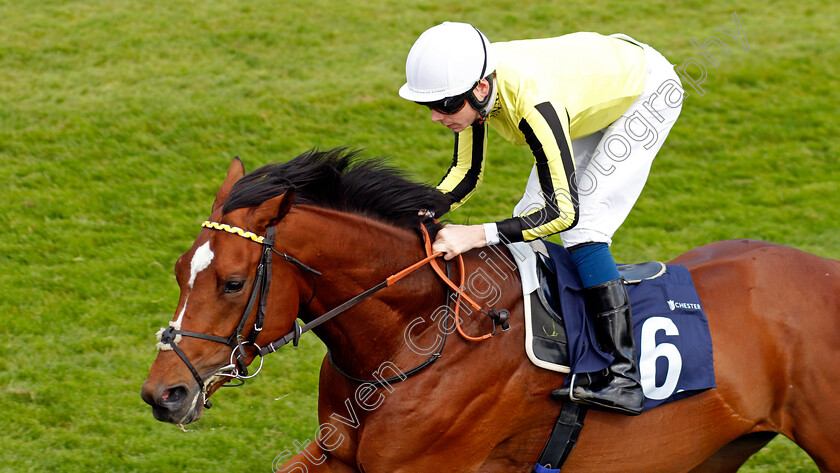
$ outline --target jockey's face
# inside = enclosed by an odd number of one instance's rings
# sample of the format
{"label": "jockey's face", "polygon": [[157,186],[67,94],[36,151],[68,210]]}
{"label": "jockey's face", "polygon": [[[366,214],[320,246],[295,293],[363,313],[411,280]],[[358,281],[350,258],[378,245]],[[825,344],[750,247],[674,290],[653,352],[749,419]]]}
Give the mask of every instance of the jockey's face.
{"label": "jockey's face", "polygon": [[[439,123],[457,133],[464,131],[467,127],[471,126],[479,117],[478,111],[473,108],[465,99],[462,108],[453,114],[446,114],[433,108],[430,110],[431,114],[431,121]],[[473,93],[479,101],[484,99],[489,92],[489,84],[486,79],[482,79],[478,85],[473,89]]]}
{"label": "jockey's face", "polygon": [[478,112],[467,104],[457,112],[450,115],[444,114],[435,109],[431,109],[431,119],[433,122],[437,122],[457,133],[461,132],[471,125],[478,117]]}

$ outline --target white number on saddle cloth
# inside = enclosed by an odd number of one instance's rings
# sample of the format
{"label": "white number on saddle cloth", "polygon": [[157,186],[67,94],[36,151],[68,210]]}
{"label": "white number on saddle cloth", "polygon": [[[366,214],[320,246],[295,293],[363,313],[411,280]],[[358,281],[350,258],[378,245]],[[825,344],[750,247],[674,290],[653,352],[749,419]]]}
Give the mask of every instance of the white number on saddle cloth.
{"label": "white number on saddle cloth", "polygon": [[[661,317],[651,317],[643,322],[641,332],[639,368],[642,388],[646,397],[655,400],[661,400],[670,397],[676,388],[679,380],[683,362],[678,348],[673,344],[664,342],[659,344],[656,343],[656,333],[662,329],[667,336],[679,336],[679,329],[669,318]],[[662,357],[667,358],[667,371],[664,383],[660,386],[656,386],[656,377],[657,359]]]}

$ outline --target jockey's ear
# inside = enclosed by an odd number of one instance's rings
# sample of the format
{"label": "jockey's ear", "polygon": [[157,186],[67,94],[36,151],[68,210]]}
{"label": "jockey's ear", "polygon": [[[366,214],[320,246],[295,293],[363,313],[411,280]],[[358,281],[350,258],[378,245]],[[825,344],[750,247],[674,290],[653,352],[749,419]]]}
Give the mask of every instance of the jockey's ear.
{"label": "jockey's ear", "polygon": [[228,170],[227,175],[218,192],[212,207],[211,214],[223,205],[229,194],[234,184],[245,175],[245,168],[243,163],[238,157],[235,157]]}
{"label": "jockey's ear", "polygon": [[481,101],[485,99],[490,92],[490,86],[489,82],[486,78],[482,78],[479,82],[474,89],[473,94],[477,100]]}
{"label": "jockey's ear", "polygon": [[255,230],[260,233],[264,233],[264,230],[278,223],[289,211],[294,203],[295,197],[295,191],[294,187],[290,187],[283,195],[275,197],[264,202],[254,209],[251,216],[252,225]]}

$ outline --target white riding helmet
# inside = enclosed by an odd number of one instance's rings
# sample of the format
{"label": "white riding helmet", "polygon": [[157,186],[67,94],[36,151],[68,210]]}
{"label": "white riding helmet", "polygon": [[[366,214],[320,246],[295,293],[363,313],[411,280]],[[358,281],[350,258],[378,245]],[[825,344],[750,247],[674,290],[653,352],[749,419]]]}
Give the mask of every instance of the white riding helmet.
{"label": "white riding helmet", "polygon": [[416,41],[409,52],[406,62],[406,75],[407,83],[400,88],[399,94],[402,98],[417,102],[432,102],[462,94],[472,89],[479,81],[495,71],[497,64],[496,56],[487,38],[475,27],[467,23],[445,22],[424,31]]}

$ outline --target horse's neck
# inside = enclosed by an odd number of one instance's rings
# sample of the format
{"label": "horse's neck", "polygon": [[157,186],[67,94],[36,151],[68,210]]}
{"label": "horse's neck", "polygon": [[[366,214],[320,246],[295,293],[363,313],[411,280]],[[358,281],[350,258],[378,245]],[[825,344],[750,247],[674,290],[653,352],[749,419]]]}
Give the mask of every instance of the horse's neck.
{"label": "horse's neck", "polygon": [[[290,218],[300,222],[290,222],[300,245],[305,245],[305,253],[317,255],[311,264],[323,274],[317,278],[315,297],[304,316],[307,322],[349,300],[403,269],[425,257],[421,242],[416,233],[359,216],[320,208],[307,207]],[[404,331],[419,314],[432,314],[437,307],[444,303],[445,291],[429,270],[424,268],[406,277],[395,284],[372,295],[357,306],[338,316],[315,331],[342,367],[362,376],[375,370],[378,365],[406,350]]]}

